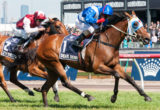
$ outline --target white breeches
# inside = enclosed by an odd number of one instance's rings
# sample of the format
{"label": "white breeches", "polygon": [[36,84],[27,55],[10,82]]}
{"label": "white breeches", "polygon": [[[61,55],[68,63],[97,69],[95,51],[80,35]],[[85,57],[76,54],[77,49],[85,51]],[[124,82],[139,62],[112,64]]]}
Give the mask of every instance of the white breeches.
{"label": "white breeches", "polygon": [[95,29],[99,28],[98,27],[95,23],[95,25],[91,25],[85,22],[82,22],[77,19],[76,20],[75,24],[76,26],[76,27],[83,31],[87,30],[91,32],[89,33],[93,33]]}
{"label": "white breeches", "polygon": [[13,31],[14,35],[20,37],[24,38],[22,39],[27,39],[31,36],[37,35],[38,33],[37,32],[33,33],[26,33],[26,31],[22,29],[20,29],[14,28]]}

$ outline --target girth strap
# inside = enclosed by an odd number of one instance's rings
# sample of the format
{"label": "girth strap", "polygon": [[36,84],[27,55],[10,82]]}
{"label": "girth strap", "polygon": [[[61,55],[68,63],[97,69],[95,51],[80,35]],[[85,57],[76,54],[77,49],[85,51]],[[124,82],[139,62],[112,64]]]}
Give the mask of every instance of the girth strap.
{"label": "girth strap", "polygon": [[100,40],[100,41],[97,39],[93,39],[93,41],[95,41],[107,46],[114,48],[118,48],[117,47],[111,44],[104,42]]}

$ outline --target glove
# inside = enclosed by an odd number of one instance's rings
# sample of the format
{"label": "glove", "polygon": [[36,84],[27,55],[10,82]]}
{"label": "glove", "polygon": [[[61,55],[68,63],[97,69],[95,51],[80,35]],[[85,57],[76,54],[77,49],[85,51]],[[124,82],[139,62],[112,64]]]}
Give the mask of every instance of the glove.
{"label": "glove", "polygon": [[100,18],[102,19],[97,20],[97,24],[102,23],[106,20],[104,18]]}

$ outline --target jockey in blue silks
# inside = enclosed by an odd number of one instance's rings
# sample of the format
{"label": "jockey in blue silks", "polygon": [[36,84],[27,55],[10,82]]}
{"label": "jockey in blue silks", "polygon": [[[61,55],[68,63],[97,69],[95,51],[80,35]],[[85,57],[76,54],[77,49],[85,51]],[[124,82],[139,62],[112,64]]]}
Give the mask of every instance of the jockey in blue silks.
{"label": "jockey in blue silks", "polygon": [[106,5],[102,7],[100,6],[91,6],[85,9],[79,14],[78,15],[77,19],[76,20],[76,27],[83,31],[77,38],[73,43],[73,46],[80,47],[81,49],[80,43],[86,38],[90,35],[94,33],[95,30],[99,28],[99,24],[100,24],[104,23],[102,24],[104,25],[108,24],[108,20],[107,19],[109,15],[110,17],[113,13],[113,10],[111,6],[110,5]]}

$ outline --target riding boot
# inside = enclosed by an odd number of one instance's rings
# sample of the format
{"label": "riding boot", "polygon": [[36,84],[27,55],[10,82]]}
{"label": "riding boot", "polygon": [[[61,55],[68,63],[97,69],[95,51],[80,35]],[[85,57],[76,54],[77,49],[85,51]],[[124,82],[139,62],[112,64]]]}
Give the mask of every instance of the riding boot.
{"label": "riding boot", "polygon": [[73,42],[73,46],[81,48],[83,47],[80,45],[83,40],[85,39],[85,35],[83,33],[79,35],[77,39]]}
{"label": "riding boot", "polygon": [[80,48],[84,47],[80,45],[83,40],[88,36],[91,34],[87,29],[86,31],[82,32],[78,37],[73,43],[73,46]]}

